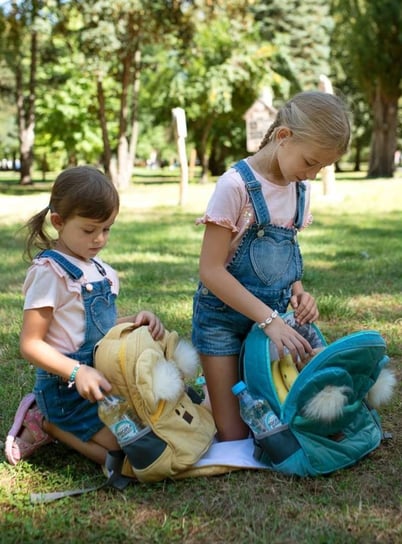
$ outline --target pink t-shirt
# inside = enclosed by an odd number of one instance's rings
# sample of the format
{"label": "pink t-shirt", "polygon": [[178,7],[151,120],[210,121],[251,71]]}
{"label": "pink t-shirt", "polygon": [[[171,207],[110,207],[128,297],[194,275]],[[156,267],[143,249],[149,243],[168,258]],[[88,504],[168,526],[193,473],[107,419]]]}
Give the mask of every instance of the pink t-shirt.
{"label": "pink t-shirt", "polygon": [[[217,181],[215,189],[209,201],[205,214],[196,220],[196,224],[213,223],[232,230],[232,239],[229,253],[226,263],[230,261],[244,233],[250,224],[254,223],[255,217],[254,210],[247,191],[245,184],[237,170],[231,168],[220,177]],[[279,186],[262,177],[248,164],[257,180],[261,183],[262,192],[269,211],[271,224],[288,228],[293,227],[296,209],[296,183],[291,183],[285,186]],[[312,218],[310,211],[310,193],[311,187],[309,181],[303,181],[306,187],[305,196],[305,208],[303,228],[311,224]]]}
{"label": "pink t-shirt", "polygon": [[[85,284],[102,280],[103,276],[92,261],[86,262],[59,252],[65,257],[83,271],[83,276],[77,281],[72,280],[62,267],[52,259],[46,257],[34,260],[27,273],[23,287],[23,292],[25,297],[24,310],[48,307],[53,308],[53,318],[46,337],[45,341],[62,353],[69,353],[77,351],[84,340],[85,332],[85,312],[81,294],[81,287]],[[96,260],[105,268],[107,278],[111,281],[111,292],[117,295],[119,291],[119,281],[116,271],[96,256]]]}

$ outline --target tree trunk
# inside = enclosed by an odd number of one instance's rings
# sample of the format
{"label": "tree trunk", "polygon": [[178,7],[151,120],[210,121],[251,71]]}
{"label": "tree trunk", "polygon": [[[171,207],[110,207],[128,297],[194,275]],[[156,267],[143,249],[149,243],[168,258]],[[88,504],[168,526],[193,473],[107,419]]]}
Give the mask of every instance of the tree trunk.
{"label": "tree trunk", "polygon": [[226,169],[226,158],[223,147],[217,138],[213,138],[211,148],[211,152],[210,152],[208,164],[209,170],[213,176],[218,176],[222,174]]}
{"label": "tree trunk", "polygon": [[35,126],[35,104],[36,82],[37,46],[37,35],[36,31],[31,31],[31,52],[30,73],[28,97],[24,98],[23,85],[23,77],[21,64],[16,67],[16,91],[17,113],[19,132],[21,169],[20,172],[20,185],[26,185],[32,183],[31,171],[33,162],[34,134]]}
{"label": "tree trunk", "polygon": [[119,189],[124,189],[128,187],[127,170],[129,163],[128,151],[129,147],[127,136],[128,116],[128,95],[131,77],[130,72],[131,72],[132,60],[131,52],[128,52],[123,59],[123,67],[121,87],[120,109],[119,124],[118,146],[117,157],[117,185]]}
{"label": "tree trunk", "polygon": [[362,145],[359,139],[357,139],[355,143],[355,157],[354,172],[360,172],[361,166],[361,159]]}
{"label": "tree trunk", "polygon": [[398,96],[387,96],[382,90],[380,84],[377,85],[373,106],[373,133],[371,145],[370,158],[368,173],[368,178],[393,177],[394,167],[394,155],[397,144],[398,103]]}
{"label": "tree trunk", "polygon": [[141,51],[137,49],[134,56],[134,78],[132,87],[133,89],[131,112],[132,125],[131,126],[131,134],[129,146],[128,157],[127,185],[130,183],[132,177],[135,161],[139,129],[138,116],[138,100],[140,88],[141,55]]}
{"label": "tree trunk", "polygon": [[207,149],[208,145],[208,141],[211,128],[214,120],[210,117],[205,120],[200,137],[199,137],[197,146],[196,147],[198,156],[200,160],[201,166],[201,175],[199,183],[203,184],[209,181],[208,173],[209,175],[209,158]]}
{"label": "tree trunk", "polygon": [[102,133],[103,145],[103,165],[105,173],[113,182],[112,176],[111,169],[111,151],[110,142],[108,134],[108,129],[106,120],[105,105],[105,99],[104,95],[102,75],[99,72],[97,79],[97,87],[98,109],[98,115]]}
{"label": "tree trunk", "polygon": [[117,187],[123,190],[128,187],[127,172],[129,166],[129,162],[128,143],[126,135],[121,135],[119,140],[117,158]]}

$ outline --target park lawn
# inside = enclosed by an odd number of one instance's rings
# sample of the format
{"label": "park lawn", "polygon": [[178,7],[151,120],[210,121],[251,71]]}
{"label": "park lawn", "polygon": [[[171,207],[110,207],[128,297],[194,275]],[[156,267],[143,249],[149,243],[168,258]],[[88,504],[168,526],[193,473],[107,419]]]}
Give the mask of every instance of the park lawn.
{"label": "park lawn", "polygon": [[[385,431],[393,432],[393,438],[355,466],[326,477],[301,479],[266,471],[240,471],[216,477],[131,485],[123,492],[107,489],[46,504],[30,505],[29,493],[68,490],[101,483],[105,480],[99,468],[58,444],[48,446],[16,467],[8,465],[0,451],[0,534],[2,543],[38,542],[91,543],[145,542],[150,543],[315,543],[397,543],[402,541],[402,442],[400,433],[402,356],[402,238],[401,234],[402,177],[391,180],[366,180],[361,176],[343,174],[338,179],[334,196],[323,196],[320,181],[314,183],[312,200],[313,224],[299,236],[305,262],[305,286],[317,299],[321,314],[318,323],[329,342],[356,330],[371,329],[379,330],[386,340],[391,363],[398,375],[398,388],[392,402],[380,411]],[[191,298],[197,283],[197,266],[203,227],[194,227],[194,219],[202,213],[214,185],[190,184],[186,206],[178,207],[179,191],[177,183],[136,183],[121,196],[122,209],[102,257],[120,271],[121,287],[119,306],[121,315],[146,307],[158,313],[168,328],[177,330],[182,337],[189,338],[191,327]],[[18,347],[22,302],[21,287],[27,266],[21,259],[22,243],[16,232],[24,219],[48,204],[44,185],[24,189],[23,193],[4,190],[0,197],[0,393],[0,440],[4,440],[21,397],[31,389],[35,370],[20,358]]]}

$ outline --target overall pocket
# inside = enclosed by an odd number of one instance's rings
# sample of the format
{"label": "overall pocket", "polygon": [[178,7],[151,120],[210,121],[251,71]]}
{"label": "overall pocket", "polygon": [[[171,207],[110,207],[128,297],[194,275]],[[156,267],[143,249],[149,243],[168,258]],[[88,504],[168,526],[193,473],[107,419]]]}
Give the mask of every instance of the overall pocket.
{"label": "overall pocket", "polygon": [[252,266],[257,276],[265,285],[270,286],[288,275],[293,262],[294,250],[294,242],[286,239],[278,242],[269,237],[255,238],[250,245],[250,258]]}
{"label": "overall pocket", "polygon": [[93,298],[90,304],[89,309],[92,319],[94,325],[102,337],[105,335],[116,322],[117,314],[115,303],[116,296],[111,293],[107,294],[103,293]]}

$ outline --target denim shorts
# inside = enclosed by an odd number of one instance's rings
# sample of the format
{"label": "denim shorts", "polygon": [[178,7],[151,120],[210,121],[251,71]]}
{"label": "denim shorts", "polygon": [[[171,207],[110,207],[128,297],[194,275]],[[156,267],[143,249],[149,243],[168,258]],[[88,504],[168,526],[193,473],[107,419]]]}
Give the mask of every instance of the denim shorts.
{"label": "denim shorts", "polygon": [[[193,300],[192,337],[192,342],[199,353],[212,356],[239,355],[244,341],[254,322],[242,314],[234,310],[225,304],[200,283]],[[269,297],[264,302],[280,313],[285,313],[290,295],[290,289],[285,290],[271,291]],[[260,293],[254,292],[256,296],[262,300],[266,297],[261,289]]]}
{"label": "denim shorts", "polygon": [[239,354],[244,339],[253,324],[251,320],[227,306],[210,292],[206,287],[200,285],[194,297],[193,306],[192,333],[192,343],[200,354],[222,356]]}
{"label": "denim shorts", "polygon": [[46,420],[54,424],[62,430],[71,433],[81,440],[85,442],[89,440],[99,431],[104,427],[104,423],[98,418],[98,406],[96,402],[92,403],[80,396],[75,386],[68,388],[67,383],[59,377],[48,373],[44,371],[37,372],[36,381],[34,388],[35,397],[39,408]]}

